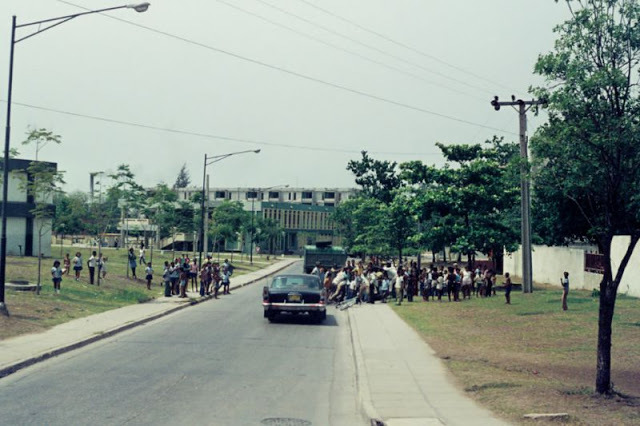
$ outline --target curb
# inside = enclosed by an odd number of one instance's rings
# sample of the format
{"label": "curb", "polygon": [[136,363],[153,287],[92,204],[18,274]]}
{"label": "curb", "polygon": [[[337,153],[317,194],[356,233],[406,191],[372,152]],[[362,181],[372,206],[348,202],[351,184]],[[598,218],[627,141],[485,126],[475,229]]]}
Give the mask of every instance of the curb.
{"label": "curb", "polygon": [[367,420],[370,422],[371,426],[382,426],[386,425],[383,421],[379,420],[380,416],[374,406],[372,405],[369,393],[369,388],[368,381],[364,366],[364,356],[360,347],[357,332],[351,320],[352,311],[348,308],[347,313],[351,341],[353,350],[355,369],[356,385],[358,396],[358,403]]}
{"label": "curb", "polygon": [[[170,308],[162,312],[130,322],[126,324],[93,336],[65,346],[47,351],[7,366],[0,369],[0,379],[12,374],[20,370],[35,364],[63,354],[78,349],[106,338],[111,337],[117,334],[134,328],[184,309],[207,301],[213,298],[212,294],[194,299],[192,299],[186,303]],[[292,265],[299,260],[294,260],[260,277],[254,278],[242,284],[231,285],[229,290],[233,290],[253,284],[261,280],[269,277]]]}

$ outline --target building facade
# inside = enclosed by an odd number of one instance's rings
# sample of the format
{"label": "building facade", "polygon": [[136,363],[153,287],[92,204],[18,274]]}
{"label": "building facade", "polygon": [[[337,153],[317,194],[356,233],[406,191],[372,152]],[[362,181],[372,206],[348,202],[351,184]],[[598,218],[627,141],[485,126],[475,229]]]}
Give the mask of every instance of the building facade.
{"label": "building facade", "polygon": [[[318,241],[331,241],[336,245],[340,243],[340,238],[331,219],[332,213],[337,205],[357,195],[357,190],[352,188],[288,188],[284,187],[264,189],[254,188],[244,188],[219,187],[208,189],[208,204],[211,209],[226,201],[238,201],[242,203],[244,210],[261,217],[271,219],[278,223],[282,230],[281,235],[275,243],[276,251],[280,253],[300,253],[305,245],[313,244]],[[179,201],[190,200],[193,195],[203,190],[196,188],[183,188],[177,190]],[[250,247],[238,246],[238,250],[249,251]]]}
{"label": "building facade", "polygon": [[[42,231],[41,249],[44,257],[51,257],[51,219],[43,220],[36,219],[32,213],[36,206],[33,197],[27,194],[25,187],[25,182],[33,178],[26,172],[32,160],[9,159],[9,175],[7,205],[7,255],[20,256],[37,256],[38,234]],[[46,163],[53,167],[57,169],[57,163]],[[3,195],[0,190],[0,201]],[[51,208],[54,208],[52,203]]]}

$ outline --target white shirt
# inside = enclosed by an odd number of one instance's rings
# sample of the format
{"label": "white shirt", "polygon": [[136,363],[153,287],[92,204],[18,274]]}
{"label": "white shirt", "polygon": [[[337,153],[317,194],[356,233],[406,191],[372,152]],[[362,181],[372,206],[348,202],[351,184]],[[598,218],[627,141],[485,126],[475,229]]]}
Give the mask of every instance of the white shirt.
{"label": "white shirt", "polygon": [[88,266],[94,268],[95,268],[96,264],[96,258],[92,255],[88,260]]}

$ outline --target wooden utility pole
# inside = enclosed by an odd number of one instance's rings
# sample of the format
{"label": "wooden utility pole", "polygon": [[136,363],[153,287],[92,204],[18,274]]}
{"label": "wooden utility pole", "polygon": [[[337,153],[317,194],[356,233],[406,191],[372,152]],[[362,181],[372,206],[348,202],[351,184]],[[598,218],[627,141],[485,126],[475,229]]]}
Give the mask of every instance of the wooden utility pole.
{"label": "wooden utility pole", "polygon": [[516,100],[512,94],[512,101],[500,102],[498,96],[495,96],[491,103],[497,112],[501,106],[509,106],[518,107],[519,119],[520,155],[522,161],[521,168],[521,232],[523,293],[533,293],[532,266],[531,228],[530,211],[530,182],[527,169],[528,155],[527,121],[526,112],[533,106],[547,104],[542,100],[537,100],[525,101],[521,99]]}

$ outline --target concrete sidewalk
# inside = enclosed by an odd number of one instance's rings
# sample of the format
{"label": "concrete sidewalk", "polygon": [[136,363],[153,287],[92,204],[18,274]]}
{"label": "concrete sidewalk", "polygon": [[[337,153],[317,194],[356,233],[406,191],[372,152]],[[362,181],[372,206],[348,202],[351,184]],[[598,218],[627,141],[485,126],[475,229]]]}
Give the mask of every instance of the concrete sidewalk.
{"label": "concrete sidewalk", "polygon": [[489,411],[479,406],[454,386],[444,365],[422,338],[387,305],[383,304],[353,306],[348,311],[357,370],[358,389],[360,402],[367,418],[381,420],[387,426],[480,425],[487,426],[508,425],[493,416]]}
{"label": "concrete sidewalk", "polygon": [[[0,341],[0,378],[36,363],[72,350],[148,322],[206,300],[213,299],[209,296],[202,297],[198,294],[187,292],[188,298],[171,297],[171,298],[160,297],[146,303],[132,305],[90,316],[73,320],[54,327],[44,332],[20,336]],[[253,283],[274,274],[298,261],[298,259],[286,259],[260,270],[232,278],[231,290]]]}

